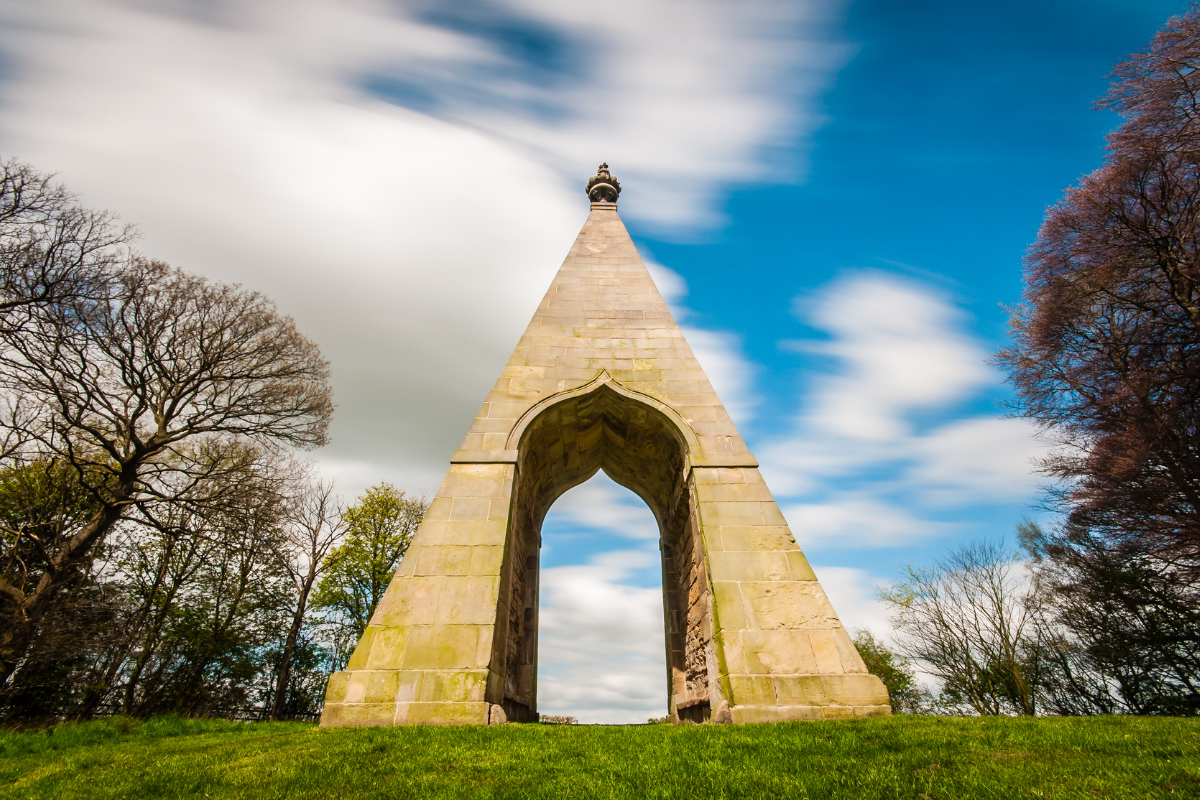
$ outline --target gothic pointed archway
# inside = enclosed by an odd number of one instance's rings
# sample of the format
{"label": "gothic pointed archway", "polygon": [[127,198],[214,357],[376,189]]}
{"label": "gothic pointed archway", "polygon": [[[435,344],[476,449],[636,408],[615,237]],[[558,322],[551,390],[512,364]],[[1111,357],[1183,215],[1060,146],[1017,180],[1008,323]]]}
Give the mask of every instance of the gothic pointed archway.
{"label": "gothic pointed archway", "polygon": [[594,203],[586,224],[466,437],[409,550],[345,670],[330,677],[321,725],[470,724],[532,719],[536,713],[537,573],[541,523],[553,500],[600,469],[644,499],[660,525],[672,716],[676,721],[751,722],[888,714],[888,696],[880,681],[868,673],[803,555],[750,454],[649,276],[616,211],[617,184],[604,168],[587,186]]}
{"label": "gothic pointed archway", "polygon": [[696,531],[696,506],[689,478],[689,430],[646,398],[624,389],[605,373],[580,391],[564,392],[543,406],[517,434],[518,455],[508,558],[500,589],[501,619],[509,620],[505,630],[503,709],[510,720],[530,719],[536,711],[537,572],[541,525],[552,504],[565,492],[601,471],[642,498],[658,522],[664,562],[664,606],[667,612],[668,663],[672,678],[670,708],[680,707],[689,718],[704,718],[709,708],[710,602],[701,546]]}

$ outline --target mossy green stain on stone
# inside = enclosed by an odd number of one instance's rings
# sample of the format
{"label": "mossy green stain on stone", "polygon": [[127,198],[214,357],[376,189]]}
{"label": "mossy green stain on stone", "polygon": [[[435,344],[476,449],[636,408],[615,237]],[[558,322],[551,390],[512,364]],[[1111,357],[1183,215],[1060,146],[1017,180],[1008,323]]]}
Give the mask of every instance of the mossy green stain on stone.
{"label": "mossy green stain on stone", "polygon": [[352,654],[347,665],[347,671],[362,669],[366,666],[367,659],[369,655],[376,629],[369,626],[364,633],[362,638]]}

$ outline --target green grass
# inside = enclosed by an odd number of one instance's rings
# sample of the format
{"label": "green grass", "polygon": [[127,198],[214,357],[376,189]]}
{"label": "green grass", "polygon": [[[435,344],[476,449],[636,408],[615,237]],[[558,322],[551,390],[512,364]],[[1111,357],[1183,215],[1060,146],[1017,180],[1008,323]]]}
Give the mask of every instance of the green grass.
{"label": "green grass", "polygon": [[118,719],[64,726],[38,732],[0,733],[0,798],[541,798],[887,798],[1130,798],[1200,796],[1200,720],[1152,718],[1012,719],[903,717],[855,721],[726,727],[665,725],[620,727],[511,725],[487,728],[320,729],[304,723],[240,723],[164,718],[146,722]]}

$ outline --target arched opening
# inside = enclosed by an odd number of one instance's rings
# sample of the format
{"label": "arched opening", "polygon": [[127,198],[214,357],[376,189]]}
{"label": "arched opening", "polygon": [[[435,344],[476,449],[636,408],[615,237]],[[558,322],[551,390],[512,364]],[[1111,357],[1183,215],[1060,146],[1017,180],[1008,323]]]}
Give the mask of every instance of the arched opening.
{"label": "arched opening", "polygon": [[552,506],[542,524],[539,576],[537,707],[543,721],[547,715],[575,717],[583,723],[628,724],[666,716],[664,629],[662,597],[662,566],[657,522],[643,501],[600,471],[586,482],[567,491]]}
{"label": "arched opening", "polygon": [[670,712],[683,720],[702,721],[710,714],[710,684],[716,684],[716,666],[712,651],[711,603],[694,489],[689,478],[689,431],[677,424],[666,411],[600,378],[582,390],[533,409],[514,434],[519,443],[505,563],[500,590],[500,620],[508,620],[503,629],[503,707],[508,720],[529,720],[537,713],[536,698],[539,552],[541,527],[551,505],[567,490],[588,480],[601,469],[617,483],[634,492],[647,504],[658,526],[663,564],[663,587]]}

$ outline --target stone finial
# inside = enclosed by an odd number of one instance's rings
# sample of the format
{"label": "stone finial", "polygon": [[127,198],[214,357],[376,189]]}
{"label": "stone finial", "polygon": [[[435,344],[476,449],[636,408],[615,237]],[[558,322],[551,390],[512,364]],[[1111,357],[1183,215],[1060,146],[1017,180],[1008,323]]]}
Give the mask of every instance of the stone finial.
{"label": "stone finial", "polygon": [[619,182],[612,176],[606,163],[602,163],[599,167],[597,175],[591,178],[587,185],[586,191],[592,203],[616,203],[621,190]]}

